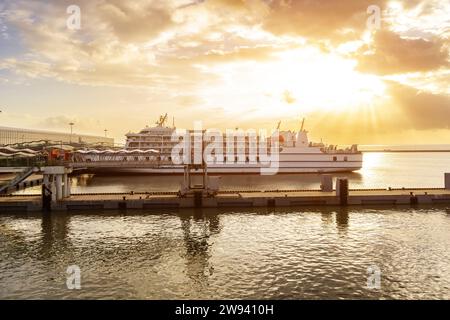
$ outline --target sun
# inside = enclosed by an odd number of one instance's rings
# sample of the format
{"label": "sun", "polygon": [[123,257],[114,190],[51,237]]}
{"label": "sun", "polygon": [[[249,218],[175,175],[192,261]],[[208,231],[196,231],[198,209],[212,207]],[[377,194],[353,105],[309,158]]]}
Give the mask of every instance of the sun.
{"label": "sun", "polygon": [[209,85],[202,88],[200,94],[212,105],[226,105],[226,112],[233,114],[248,112],[269,118],[282,114],[286,115],[319,111],[334,112],[348,112],[372,106],[376,100],[384,97],[386,88],[383,81],[376,76],[362,74],[356,71],[356,61],[344,58],[336,54],[322,52],[318,49],[312,48],[298,48],[274,54],[273,59],[261,61],[245,61],[229,63],[214,66],[208,70],[221,80],[213,85]]}

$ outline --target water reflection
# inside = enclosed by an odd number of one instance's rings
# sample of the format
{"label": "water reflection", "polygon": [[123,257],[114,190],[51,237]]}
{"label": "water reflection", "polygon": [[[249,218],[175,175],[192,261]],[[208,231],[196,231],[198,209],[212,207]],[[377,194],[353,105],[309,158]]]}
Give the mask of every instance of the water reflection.
{"label": "water reflection", "polygon": [[331,225],[333,222],[333,213],[335,213],[331,210],[323,210],[321,213],[321,219],[323,224],[326,225]]}
{"label": "water reflection", "polygon": [[[100,175],[82,175],[73,179],[73,191],[77,193],[88,192],[130,192],[175,191],[179,190],[183,177],[178,175],[169,175],[165,176],[151,175]],[[220,181],[220,188],[223,190],[258,190],[291,189],[319,189],[321,181],[321,174],[285,174],[273,176],[249,175],[222,175]],[[363,181],[363,177],[361,173],[356,172],[352,173],[341,173],[333,174],[333,178],[346,177],[357,186],[361,185]],[[196,176],[194,179],[200,177]]]}
{"label": "water reflection", "polygon": [[62,250],[66,252],[71,252],[72,248],[72,245],[68,236],[70,229],[69,227],[71,218],[70,214],[61,212],[53,213],[46,212],[42,214],[41,225],[42,230],[41,233],[42,239],[42,243],[40,246],[40,253],[41,259],[45,260],[48,259],[55,254],[56,251]]}
{"label": "water reflection", "polygon": [[72,187],[76,188],[79,187],[87,187],[93,184],[93,178],[96,176],[93,174],[81,174],[75,176],[71,178]]}
{"label": "water reflection", "polygon": [[325,207],[320,210],[321,216],[321,220],[324,226],[330,226],[333,224],[335,224],[337,231],[345,231],[348,229],[350,216],[350,211],[349,207]]}
{"label": "water reflection", "polygon": [[[26,234],[21,230],[13,225],[6,223],[0,223],[0,242],[5,251],[4,254],[6,254],[13,259],[17,258],[24,252],[28,249],[28,238]],[[26,216],[19,215],[17,219],[22,219]],[[4,257],[0,255],[1,259]]]}
{"label": "water reflection", "polygon": [[203,286],[207,285],[208,277],[212,275],[214,271],[214,266],[209,262],[211,255],[210,250],[212,245],[211,240],[212,236],[219,233],[221,229],[219,217],[215,209],[196,209],[194,212],[190,211],[181,212],[179,216],[180,218],[183,234],[184,244],[186,252],[184,256],[186,260],[186,275],[197,284]]}
{"label": "water reflection", "polygon": [[339,232],[340,231],[347,231],[349,223],[349,209],[346,207],[341,207],[337,210],[336,215],[336,226]]}
{"label": "water reflection", "polygon": [[[444,206],[440,208],[368,209],[351,207],[254,209],[240,210],[216,209],[168,211],[87,212],[72,214],[53,213],[46,215],[0,215],[0,298],[69,298],[208,299],[274,299],[291,298],[298,299],[321,298],[449,298],[450,280],[448,269],[450,259],[448,231],[450,227],[450,208]],[[74,263],[82,268],[82,291],[70,293],[65,286],[67,267]],[[375,263],[383,272],[382,288],[377,291],[367,290],[367,267]]]}

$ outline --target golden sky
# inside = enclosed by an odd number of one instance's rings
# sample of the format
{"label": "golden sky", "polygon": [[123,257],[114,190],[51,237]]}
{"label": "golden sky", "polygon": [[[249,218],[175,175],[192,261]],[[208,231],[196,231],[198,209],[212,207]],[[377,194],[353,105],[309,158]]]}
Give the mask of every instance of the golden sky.
{"label": "golden sky", "polygon": [[[0,0],[0,111],[0,125],[53,130],[69,130],[68,122],[75,122],[74,132],[103,135],[103,129],[109,129],[109,135],[123,141],[125,133],[153,124],[160,114],[168,113],[176,118],[177,127],[193,127],[193,121],[203,120],[205,127],[224,128],[274,128],[281,119],[283,129],[298,129],[301,117],[306,117],[311,138],[331,143],[391,144],[450,143],[450,77],[449,62],[450,2],[437,0],[388,1],[382,0],[169,0],[139,0],[135,1],[107,0],[34,1]],[[81,29],[72,31],[67,26],[67,6],[77,4],[81,10]],[[366,23],[374,14],[367,10],[372,5],[381,9],[379,28]]]}

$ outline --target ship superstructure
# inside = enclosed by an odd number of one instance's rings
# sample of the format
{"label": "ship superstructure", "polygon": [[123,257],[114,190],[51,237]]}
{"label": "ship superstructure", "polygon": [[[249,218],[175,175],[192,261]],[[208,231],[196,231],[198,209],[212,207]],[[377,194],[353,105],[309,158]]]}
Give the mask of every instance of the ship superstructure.
{"label": "ship superstructure", "polygon": [[[308,132],[304,129],[304,119],[299,131],[284,130],[279,131],[279,138],[278,173],[311,173],[334,172],[349,172],[361,169],[363,160],[362,153],[358,151],[357,145],[338,150],[337,146],[310,142],[308,138]],[[172,150],[180,142],[172,137],[176,131],[175,126],[167,126],[168,119],[167,114],[159,119],[154,127],[146,127],[138,133],[128,133],[125,148],[128,152],[134,151],[136,152],[152,150],[159,154],[151,156],[166,162],[171,162],[173,154]],[[225,134],[223,150],[225,154],[223,162],[208,164],[208,172],[213,173],[258,173],[263,165],[258,156],[255,163],[251,150],[248,137],[243,144],[240,151],[244,150],[244,157],[238,156],[239,147],[235,147],[236,155],[231,157],[227,148]],[[128,169],[130,170],[155,173],[183,173],[183,165],[173,164],[149,169]],[[271,144],[269,139],[267,149],[263,152],[270,154]],[[258,145],[260,152],[261,149],[258,136]],[[191,130],[192,137],[196,132]]]}

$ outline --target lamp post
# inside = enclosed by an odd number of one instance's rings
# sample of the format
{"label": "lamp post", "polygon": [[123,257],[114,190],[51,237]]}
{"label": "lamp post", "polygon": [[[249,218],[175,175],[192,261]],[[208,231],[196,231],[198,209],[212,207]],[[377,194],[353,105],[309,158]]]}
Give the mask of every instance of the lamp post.
{"label": "lamp post", "polygon": [[70,143],[72,143],[73,128],[73,126],[76,124],[72,122],[70,123],[69,124],[71,129],[70,136]]}

